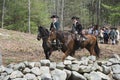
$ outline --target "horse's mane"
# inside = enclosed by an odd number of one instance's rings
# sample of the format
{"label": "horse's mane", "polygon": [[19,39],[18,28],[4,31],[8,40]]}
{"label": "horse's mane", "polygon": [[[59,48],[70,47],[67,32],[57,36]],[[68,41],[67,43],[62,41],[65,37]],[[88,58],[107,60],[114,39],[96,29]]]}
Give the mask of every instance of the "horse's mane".
{"label": "horse's mane", "polygon": [[39,25],[39,29],[38,29],[40,33],[41,31],[41,34],[45,36],[49,36],[49,30],[44,27],[40,26]]}

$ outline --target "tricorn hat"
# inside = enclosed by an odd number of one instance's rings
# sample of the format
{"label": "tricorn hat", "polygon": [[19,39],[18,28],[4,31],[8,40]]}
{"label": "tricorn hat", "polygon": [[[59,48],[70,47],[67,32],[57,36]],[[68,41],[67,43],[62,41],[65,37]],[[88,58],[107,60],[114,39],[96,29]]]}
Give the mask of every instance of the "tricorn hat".
{"label": "tricorn hat", "polygon": [[53,15],[49,18],[59,18],[57,15]]}
{"label": "tricorn hat", "polygon": [[75,16],[74,15],[71,19],[73,20],[74,19],[78,20],[79,18]]}

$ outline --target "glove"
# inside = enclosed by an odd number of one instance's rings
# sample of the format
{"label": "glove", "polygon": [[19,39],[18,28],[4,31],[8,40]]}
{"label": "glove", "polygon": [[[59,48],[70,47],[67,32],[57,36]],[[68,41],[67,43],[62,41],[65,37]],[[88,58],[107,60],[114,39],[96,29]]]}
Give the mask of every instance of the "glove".
{"label": "glove", "polygon": [[76,32],[75,30],[75,34],[78,34],[77,30]]}

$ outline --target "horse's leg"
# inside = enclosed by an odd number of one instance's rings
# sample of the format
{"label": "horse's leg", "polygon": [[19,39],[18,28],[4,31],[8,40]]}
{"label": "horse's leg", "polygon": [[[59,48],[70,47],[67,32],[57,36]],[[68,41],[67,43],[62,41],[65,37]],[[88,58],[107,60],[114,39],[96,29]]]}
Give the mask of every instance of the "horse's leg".
{"label": "horse's leg", "polygon": [[70,56],[74,56],[75,52],[75,50],[73,50],[72,52],[71,50]]}
{"label": "horse's leg", "polygon": [[92,55],[96,56],[96,54],[94,50],[94,47],[91,47],[90,50],[90,55]]}
{"label": "horse's leg", "polygon": [[50,57],[49,52],[50,51],[45,51],[44,50],[46,59],[49,59],[49,55]]}
{"label": "horse's leg", "polygon": [[64,54],[63,58],[62,59],[63,62],[68,55],[69,55],[70,51],[68,49]]}

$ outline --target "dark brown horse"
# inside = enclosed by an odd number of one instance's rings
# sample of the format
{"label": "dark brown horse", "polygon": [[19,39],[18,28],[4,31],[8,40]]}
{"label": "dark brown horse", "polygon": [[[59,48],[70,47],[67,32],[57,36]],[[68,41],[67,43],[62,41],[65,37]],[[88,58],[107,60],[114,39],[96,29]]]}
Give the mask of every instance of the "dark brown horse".
{"label": "dark brown horse", "polygon": [[65,50],[63,51],[65,55],[63,56],[62,60],[63,60],[69,55],[73,56],[75,52],[75,50],[80,49],[78,48],[83,48],[81,49],[86,48],[90,53],[90,55],[94,55],[98,57],[99,57],[100,50],[98,46],[97,39],[95,36],[91,35],[86,35],[84,36],[88,39],[85,41],[83,41],[82,38],[82,36],[79,41],[76,39],[75,34],[70,33],[66,32],[68,33],[61,31],[55,31],[53,28],[52,31],[51,30],[49,37],[48,38],[48,42],[50,45],[52,41],[58,39],[62,44],[62,46],[65,46],[61,48],[64,48],[65,47]]}

